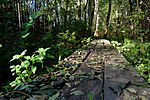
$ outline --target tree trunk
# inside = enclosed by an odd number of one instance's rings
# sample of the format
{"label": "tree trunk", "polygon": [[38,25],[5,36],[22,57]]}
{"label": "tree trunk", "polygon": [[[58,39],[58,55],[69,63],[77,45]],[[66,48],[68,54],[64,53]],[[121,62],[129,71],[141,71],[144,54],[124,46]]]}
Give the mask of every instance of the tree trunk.
{"label": "tree trunk", "polygon": [[129,0],[130,10],[130,16],[133,10],[132,5],[133,5],[132,0]]}
{"label": "tree trunk", "polygon": [[94,34],[95,34],[97,30],[98,31],[99,18],[99,12],[98,14],[99,7],[98,9],[99,4],[98,0],[95,0],[95,10],[94,14],[93,23]]}
{"label": "tree trunk", "polygon": [[58,23],[58,27],[60,25],[59,16],[58,9],[58,5],[56,0],[55,1],[55,7],[56,15]]}
{"label": "tree trunk", "polygon": [[84,11],[84,17],[85,29],[85,34],[87,32],[87,28],[86,30],[87,24],[87,8],[88,0],[83,1],[85,2]]}
{"label": "tree trunk", "polygon": [[81,0],[78,0],[78,19],[81,20]]}
{"label": "tree trunk", "polygon": [[17,3],[18,11],[18,16],[19,28],[20,33],[21,31],[21,22],[20,13],[20,9],[19,2]]}
{"label": "tree trunk", "polygon": [[88,23],[89,27],[88,25],[88,31],[91,37],[93,35],[92,32],[92,25],[94,13],[95,4],[95,0],[93,0],[93,3],[92,0],[89,0],[88,5],[88,21],[89,19]]}
{"label": "tree trunk", "polygon": [[107,38],[108,30],[109,23],[111,12],[111,2],[113,1],[109,0],[109,6],[107,15],[106,22],[106,30],[104,36],[104,38]]}

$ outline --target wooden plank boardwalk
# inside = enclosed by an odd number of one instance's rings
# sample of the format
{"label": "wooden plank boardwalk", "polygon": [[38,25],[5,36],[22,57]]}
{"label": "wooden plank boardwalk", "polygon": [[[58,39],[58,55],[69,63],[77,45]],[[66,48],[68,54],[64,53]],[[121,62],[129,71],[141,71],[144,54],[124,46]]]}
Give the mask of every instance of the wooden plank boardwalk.
{"label": "wooden plank boardwalk", "polygon": [[[68,71],[68,74],[64,76],[60,73],[56,73],[56,74],[58,78],[54,81],[49,81],[47,83],[47,77],[42,78],[38,78],[36,79],[40,81],[39,84],[45,84],[42,87],[46,86],[50,88],[45,88],[45,90],[48,90],[57,88],[59,91],[59,95],[58,100],[150,100],[150,85],[146,83],[142,77],[139,74],[130,64],[118,51],[118,50],[113,47],[108,40],[100,39],[101,40],[96,40],[92,41],[89,45],[80,49],[76,51],[71,55],[65,59],[59,64],[56,66],[69,66],[69,68],[65,70]],[[48,96],[47,94],[40,94],[40,97],[38,98],[32,92],[39,90],[37,89],[31,89],[35,90],[30,93],[26,91],[25,92],[27,93],[31,95],[29,96],[42,100],[48,100]],[[29,83],[32,85],[34,82]],[[53,87],[52,85],[51,87],[52,83],[53,82]],[[46,97],[42,96],[46,95]],[[74,93],[77,92],[78,90],[78,93]],[[45,99],[40,99],[43,98]]]}

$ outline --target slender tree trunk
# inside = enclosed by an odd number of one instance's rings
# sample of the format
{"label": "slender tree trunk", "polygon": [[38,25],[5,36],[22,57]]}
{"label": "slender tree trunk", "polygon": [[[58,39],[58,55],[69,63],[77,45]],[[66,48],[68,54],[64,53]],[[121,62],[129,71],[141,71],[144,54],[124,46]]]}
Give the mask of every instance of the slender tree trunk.
{"label": "slender tree trunk", "polygon": [[59,16],[58,9],[58,5],[56,0],[55,1],[55,7],[56,15],[58,23],[58,27],[60,25]]}
{"label": "slender tree trunk", "polygon": [[[93,0],[93,3],[92,0],[89,0],[89,2],[88,2],[88,24],[89,26],[88,26],[88,32],[89,32],[90,36],[92,35],[92,21],[93,21],[93,15],[94,15],[94,6],[93,6],[94,0]],[[94,4],[95,5],[95,4]]]}
{"label": "slender tree trunk", "polygon": [[18,11],[18,17],[19,27],[19,31],[21,31],[21,22],[20,13],[20,9],[19,2],[17,3]]}
{"label": "slender tree trunk", "polygon": [[133,10],[132,5],[133,5],[132,0],[129,0],[130,10],[130,16]]}
{"label": "slender tree trunk", "polygon": [[81,0],[78,0],[78,19],[81,20]]}
{"label": "slender tree trunk", "polygon": [[[45,33],[46,28],[45,24],[46,26],[45,19],[45,14],[43,10],[42,20],[43,24],[43,29]],[[43,5],[45,9],[45,0],[43,0]],[[42,2],[42,1],[41,0],[41,2]]]}
{"label": "slender tree trunk", "polygon": [[140,0],[137,0],[137,8],[138,12],[140,8],[139,2],[140,4]]}
{"label": "slender tree trunk", "polygon": [[17,18],[16,5],[16,1],[17,0],[13,1],[13,7],[14,19],[14,33],[16,31],[17,23],[17,19],[15,18]]}
{"label": "slender tree trunk", "polygon": [[107,38],[108,30],[109,23],[111,12],[111,2],[113,1],[109,0],[109,6],[107,15],[106,22],[106,30],[104,36],[104,38]]}
{"label": "slender tree trunk", "polygon": [[[95,8],[94,12],[95,10],[94,14],[93,23],[94,35],[96,31],[98,31],[98,26],[99,19],[98,18],[99,16],[98,11],[98,7],[99,3],[98,0],[95,0]],[[96,29],[97,29],[97,30],[96,30]]]}
{"label": "slender tree trunk", "polygon": [[85,33],[87,33],[87,10],[88,0],[83,1],[85,2],[84,5],[85,3],[84,10],[84,21],[85,25],[84,23],[85,27]]}
{"label": "slender tree trunk", "polygon": [[37,0],[35,0],[35,13],[37,10]]}

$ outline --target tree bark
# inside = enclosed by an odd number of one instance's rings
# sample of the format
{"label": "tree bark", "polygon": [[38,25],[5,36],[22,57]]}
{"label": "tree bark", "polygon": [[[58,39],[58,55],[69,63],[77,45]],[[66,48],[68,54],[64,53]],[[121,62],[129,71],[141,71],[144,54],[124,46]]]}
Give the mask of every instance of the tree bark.
{"label": "tree bark", "polygon": [[[89,19],[88,23],[89,27],[88,25],[88,31],[91,37],[93,35],[92,32],[92,25],[94,13],[95,4],[95,0],[89,0],[88,5],[88,21]],[[93,2],[92,3],[92,1],[93,1]]]}
{"label": "tree bark", "polygon": [[58,27],[60,25],[59,16],[58,9],[58,5],[56,0],[55,1],[55,7],[56,15],[58,23]]}
{"label": "tree bark", "polygon": [[85,29],[85,35],[87,32],[87,28],[86,30],[87,26],[87,10],[88,0],[84,0],[84,5],[85,3],[84,10],[84,17]]}
{"label": "tree bark", "polygon": [[93,23],[94,35],[96,32],[97,31],[98,31],[99,18],[99,12],[98,14],[99,7],[98,9],[99,4],[98,0],[95,0],[95,8],[94,12],[95,10],[94,14]]}
{"label": "tree bark", "polygon": [[20,11],[19,0],[17,4],[18,10],[18,17],[19,27],[19,31],[21,31],[21,20],[20,15]]}
{"label": "tree bark", "polygon": [[111,2],[113,1],[109,0],[109,6],[107,15],[106,22],[106,30],[104,36],[104,38],[107,38],[108,30],[109,23],[111,12]]}
{"label": "tree bark", "polygon": [[78,19],[81,20],[81,0],[78,0]]}
{"label": "tree bark", "polygon": [[133,10],[132,6],[133,6],[132,0],[129,0],[130,10],[130,16]]}

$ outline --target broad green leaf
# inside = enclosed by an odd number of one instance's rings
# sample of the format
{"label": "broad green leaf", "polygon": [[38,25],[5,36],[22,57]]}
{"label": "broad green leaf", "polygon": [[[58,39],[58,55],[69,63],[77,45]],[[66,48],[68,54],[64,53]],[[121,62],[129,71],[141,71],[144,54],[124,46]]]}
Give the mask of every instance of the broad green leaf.
{"label": "broad green leaf", "polygon": [[0,44],[0,49],[2,46],[2,44]]}
{"label": "broad green leaf", "polygon": [[62,70],[57,71],[64,75],[69,71]]}
{"label": "broad green leaf", "polygon": [[48,100],[56,100],[58,97],[60,93],[59,92],[57,93],[51,97],[50,96]]}
{"label": "broad green leaf", "polygon": [[71,87],[71,84],[70,83],[66,83],[67,86],[70,87]]}
{"label": "broad green leaf", "polygon": [[21,84],[19,84],[15,86],[13,90],[14,91],[18,89],[23,85]]}
{"label": "broad green leaf", "polygon": [[15,66],[16,65],[12,65],[11,67],[10,65],[10,68],[14,68]]}
{"label": "broad green leaf", "polygon": [[30,32],[22,36],[22,38],[25,38],[29,36],[30,34]]}
{"label": "broad green leaf", "polygon": [[31,21],[24,23],[23,28],[27,29],[27,31],[32,27],[34,23],[33,24],[33,20],[29,20]]}
{"label": "broad green leaf", "polygon": [[150,86],[140,83],[134,82],[132,82],[133,85],[140,86],[146,88],[150,88]]}
{"label": "broad green leaf", "polygon": [[133,88],[127,88],[126,90],[135,94],[136,94],[136,90]]}
{"label": "broad green leaf", "polygon": [[93,100],[94,96],[94,94],[92,93],[88,93],[88,100]]}
{"label": "broad green leaf", "polygon": [[117,82],[116,85],[122,88],[126,87],[126,84],[124,84]]}
{"label": "broad green leaf", "polygon": [[50,58],[55,59],[53,58],[55,57],[50,54],[48,54],[47,57]]}
{"label": "broad green leaf", "polygon": [[12,70],[11,68],[11,72],[15,71],[14,67]]}
{"label": "broad green leaf", "polygon": [[81,82],[79,81],[74,82],[75,85],[77,85]]}
{"label": "broad green leaf", "polygon": [[26,60],[27,61],[23,61],[21,64],[21,65],[23,68],[27,68],[30,64],[30,62]]}
{"label": "broad green leaf", "polygon": [[29,16],[30,21],[31,20],[35,19],[41,15],[42,14],[39,10],[38,12],[36,12]]}
{"label": "broad green leaf", "polygon": [[28,60],[30,59],[30,56],[24,56],[25,59]]}
{"label": "broad green leaf", "polygon": [[15,55],[12,57],[14,58],[9,61],[11,62],[15,60],[20,58],[22,56],[20,55]]}
{"label": "broad green leaf", "polygon": [[23,90],[29,87],[34,87],[36,85],[24,85],[24,86],[19,89],[19,90]]}
{"label": "broad green leaf", "polygon": [[32,69],[32,71],[34,75],[37,69],[37,67],[36,66],[32,66],[31,71]]}
{"label": "broad green leaf", "polygon": [[45,58],[43,57],[38,55],[36,56],[35,57],[36,62],[40,62],[38,63],[43,62],[41,61]]}
{"label": "broad green leaf", "polygon": [[22,71],[23,74],[28,72],[26,71],[28,70],[26,70]]}
{"label": "broad green leaf", "polygon": [[84,95],[84,92],[80,90],[76,90],[78,91],[75,91],[69,94],[78,95]]}
{"label": "broad green leaf", "polygon": [[26,54],[27,50],[24,50],[21,54],[22,56]]}

